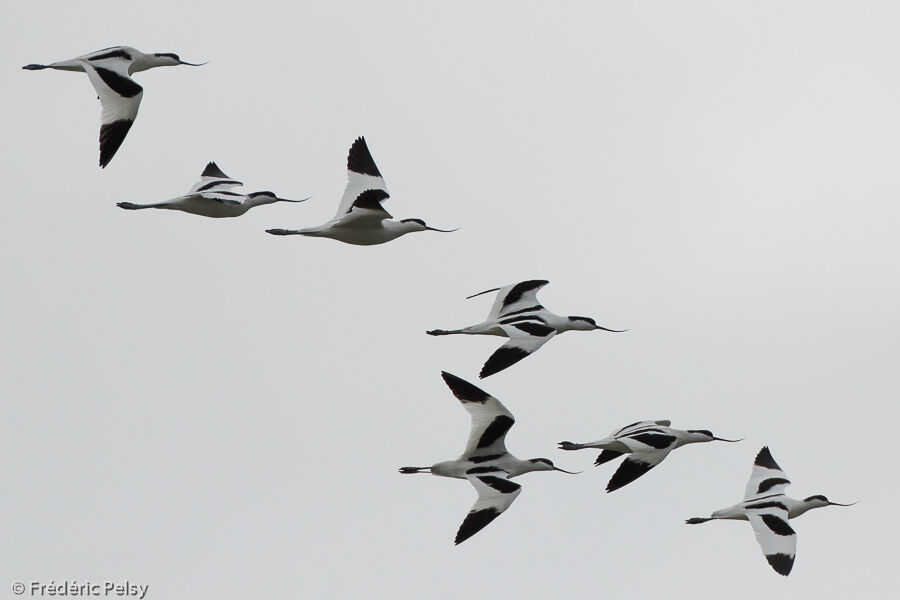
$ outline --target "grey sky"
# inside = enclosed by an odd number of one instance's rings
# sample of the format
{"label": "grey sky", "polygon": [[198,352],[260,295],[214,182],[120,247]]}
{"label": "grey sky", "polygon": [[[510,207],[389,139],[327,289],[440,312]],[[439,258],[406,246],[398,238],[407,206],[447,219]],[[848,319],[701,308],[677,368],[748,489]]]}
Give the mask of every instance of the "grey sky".
{"label": "grey sky", "polygon": [[[481,597],[622,597],[650,587],[673,597],[876,598],[895,582],[897,470],[894,460],[898,353],[898,68],[897,5],[889,2],[568,2],[190,3],[159,0],[151,4],[24,2],[7,5],[0,26],[3,138],[0,156],[8,196],[0,226],[0,479],[0,598],[14,580],[115,579],[150,584],[148,598]],[[544,456],[583,474],[535,473],[520,477],[523,493],[503,516],[459,548],[451,540],[476,494],[465,481],[397,475],[396,468],[454,458],[464,447],[469,419],[439,378],[441,369],[463,377],[498,397],[517,417],[508,448],[521,458]],[[425,329],[467,326],[488,314],[490,298],[464,299],[473,292],[530,278],[550,279],[540,298],[553,312],[590,316],[627,334],[569,333],[509,370],[478,383],[477,372],[500,339],[427,337]],[[740,501],[754,454],[765,444],[791,479],[794,498],[818,493],[859,506],[815,511],[793,523],[800,539],[794,572],[786,580],[769,569],[746,522],[685,526],[683,520]],[[137,122],[107,170],[96,167],[99,105],[84,74],[20,71],[23,64],[64,59],[118,43],[210,64],[137,73],[145,92]],[[315,225],[329,219],[344,188],[346,149],[363,134],[391,192],[389,212],[460,232],[412,234],[381,247],[350,247],[325,239],[273,238],[264,229]],[[644,478],[609,496],[602,491],[615,466],[593,467],[594,454],[558,452],[556,441],[593,439],[644,417],[747,441],[685,447]],[[257,208],[239,219],[214,220],[166,211],[123,212],[114,203],[159,201],[185,193],[210,159],[252,191],[267,189],[308,203]]]}

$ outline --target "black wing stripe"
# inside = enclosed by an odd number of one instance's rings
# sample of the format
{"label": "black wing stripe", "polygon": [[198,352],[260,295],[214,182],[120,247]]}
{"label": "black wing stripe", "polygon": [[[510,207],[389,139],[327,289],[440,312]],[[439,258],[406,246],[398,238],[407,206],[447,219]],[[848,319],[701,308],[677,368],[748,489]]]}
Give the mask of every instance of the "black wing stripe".
{"label": "black wing stripe", "polygon": [[760,517],[769,529],[774,533],[781,536],[790,536],[795,534],[795,532],[786,521],[776,515],[768,514],[761,514]]}
{"label": "black wing stripe", "polygon": [[390,197],[386,191],[379,189],[370,189],[359,194],[348,209],[347,213],[351,212],[353,208],[357,208],[384,211],[381,202]]}
{"label": "black wing stripe", "polygon": [[[195,192],[201,192],[220,185],[227,184],[231,184],[240,185],[240,182],[226,179],[227,180],[221,180],[210,182],[198,188]],[[225,193],[224,191],[220,193]]]}
{"label": "black wing stripe", "polygon": [[520,485],[505,478],[494,476],[479,476],[478,479],[487,485],[501,493],[506,494],[514,492],[522,487]]}
{"label": "black wing stripe", "polygon": [[790,484],[789,480],[782,478],[769,478],[760,482],[756,494],[763,493],[778,485],[785,484]]}
{"label": "black wing stripe", "polygon": [[478,449],[489,447],[506,434],[514,423],[514,419],[506,415],[498,415],[485,429],[480,438],[476,447]]}
{"label": "black wing stripe", "polygon": [[141,93],[143,88],[130,78],[120,75],[114,71],[101,67],[93,66],[94,69],[107,86],[111,88],[117,94],[125,98],[132,98]]}
{"label": "black wing stripe", "polygon": [[88,58],[89,61],[97,61],[112,58],[121,58],[131,62],[132,56],[127,52],[121,49],[117,49],[109,52],[92,57]]}
{"label": "black wing stripe", "polygon": [[674,436],[652,433],[642,433],[640,434],[626,436],[630,438],[657,449],[662,449],[670,446],[677,440]]}
{"label": "black wing stripe", "polygon": [[348,170],[358,173],[378,177],[382,177],[373,159],[365,141],[364,137],[358,137],[351,147],[348,154],[347,166]]}
{"label": "black wing stripe", "polygon": [[748,510],[759,510],[769,508],[776,508],[781,510],[788,511],[788,507],[781,502],[773,501],[766,502],[759,502],[754,504],[748,505],[745,508]]}
{"label": "black wing stripe", "polygon": [[508,313],[503,316],[509,318],[510,317],[516,315],[533,311],[537,311],[543,309],[543,305],[534,305],[536,306],[529,307],[514,311]]}
{"label": "black wing stripe", "polygon": [[524,322],[520,323],[517,323],[512,326],[532,336],[539,337],[545,337],[555,332],[555,329],[546,325],[532,322]]}

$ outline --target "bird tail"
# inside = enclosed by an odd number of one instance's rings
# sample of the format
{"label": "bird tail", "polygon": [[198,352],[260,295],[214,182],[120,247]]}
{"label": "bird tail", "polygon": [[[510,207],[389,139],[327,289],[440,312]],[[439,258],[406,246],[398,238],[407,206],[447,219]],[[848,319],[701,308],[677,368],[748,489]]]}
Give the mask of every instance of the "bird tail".
{"label": "bird tail", "polygon": [[711,518],[690,518],[685,521],[686,524],[698,524],[713,520],[712,516]]}

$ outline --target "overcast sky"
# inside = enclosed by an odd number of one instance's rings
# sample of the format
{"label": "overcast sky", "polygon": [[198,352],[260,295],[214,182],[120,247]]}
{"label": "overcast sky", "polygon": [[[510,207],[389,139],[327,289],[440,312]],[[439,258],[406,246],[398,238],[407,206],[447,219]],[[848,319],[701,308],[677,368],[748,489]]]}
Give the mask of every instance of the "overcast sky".
{"label": "overcast sky", "polygon": [[[151,599],[596,597],[877,598],[895,587],[898,484],[893,424],[898,414],[898,165],[900,10],[894,2],[175,2],[10,2],[0,23],[2,132],[0,163],[7,189],[0,231],[0,598],[14,581],[115,580],[150,585]],[[439,377],[441,369],[460,375],[499,398],[518,418],[507,445],[520,458],[547,457],[582,476],[535,472],[521,477],[522,494],[498,520],[458,548],[451,542],[476,493],[465,481],[398,474],[397,467],[454,459],[465,445],[469,418]],[[568,332],[520,364],[479,383],[476,372],[501,339],[425,336],[426,329],[471,325],[486,317],[492,298],[464,299],[471,293],[535,277],[551,280],[539,298],[554,313],[590,316],[627,334]],[[741,500],[753,457],[767,444],[800,498],[819,493],[858,506],[817,510],[792,523],[800,538],[793,574],[783,579],[768,567],[746,522],[682,523]],[[25,63],[58,61],[119,43],[210,64],[139,72],[145,93],[137,121],[108,169],[98,169],[99,102],[84,74],[20,70]],[[351,247],[328,239],[274,238],[263,230],[316,225],[330,218],[344,187],[347,149],[358,135],[364,136],[392,194],[385,206],[397,218],[417,217],[455,234],[415,233],[380,247]],[[603,490],[616,465],[592,466],[595,452],[559,452],[556,442],[593,440],[637,419],[663,419],[745,442],[688,446],[640,480],[610,495]],[[185,193],[210,159],[246,186],[309,202],[260,207],[237,219],[215,220],[171,211],[121,211],[115,202],[153,203]]]}

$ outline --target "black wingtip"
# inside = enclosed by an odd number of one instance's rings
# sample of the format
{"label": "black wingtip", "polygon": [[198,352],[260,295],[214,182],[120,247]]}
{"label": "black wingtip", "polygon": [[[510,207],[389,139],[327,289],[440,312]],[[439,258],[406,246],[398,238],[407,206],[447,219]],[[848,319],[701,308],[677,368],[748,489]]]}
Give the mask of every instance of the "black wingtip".
{"label": "black wingtip", "polygon": [[604,449],[598,456],[595,461],[594,466],[599,466],[616,458],[623,455],[624,453],[612,450]]}
{"label": "black wingtip", "polygon": [[794,560],[794,557],[783,553],[778,553],[770,555],[765,555],[767,560],[774,570],[781,575],[786,576],[791,572]]}
{"label": "black wingtip", "polygon": [[360,136],[353,143],[348,153],[347,166],[348,170],[353,172],[378,177],[382,177],[368,148],[364,137]]}
{"label": "black wingtip", "polygon": [[528,351],[515,347],[501,347],[490,356],[483,366],[479,374],[482,379],[497,373],[520,361],[529,355]]}
{"label": "black wingtip", "polygon": [[228,176],[222,172],[215,162],[208,162],[200,177],[204,177],[223,178],[227,180]]}
{"label": "black wingtip", "polygon": [[491,507],[476,511],[470,512],[465,519],[457,532],[454,543],[457,545],[465,541],[477,533],[500,515],[502,513],[495,508]]}
{"label": "black wingtip", "polygon": [[768,447],[764,446],[757,455],[754,462],[755,465],[765,468],[778,470],[782,470],[775,461]]}
{"label": "black wingtip", "polygon": [[442,370],[442,376],[445,382],[456,398],[463,402],[469,402],[484,403],[490,396],[487,392],[468,382],[459,377]]}
{"label": "black wingtip", "polygon": [[127,119],[121,119],[101,126],[99,139],[100,143],[100,153],[99,166],[104,169],[115,155],[125,138],[134,121]]}

